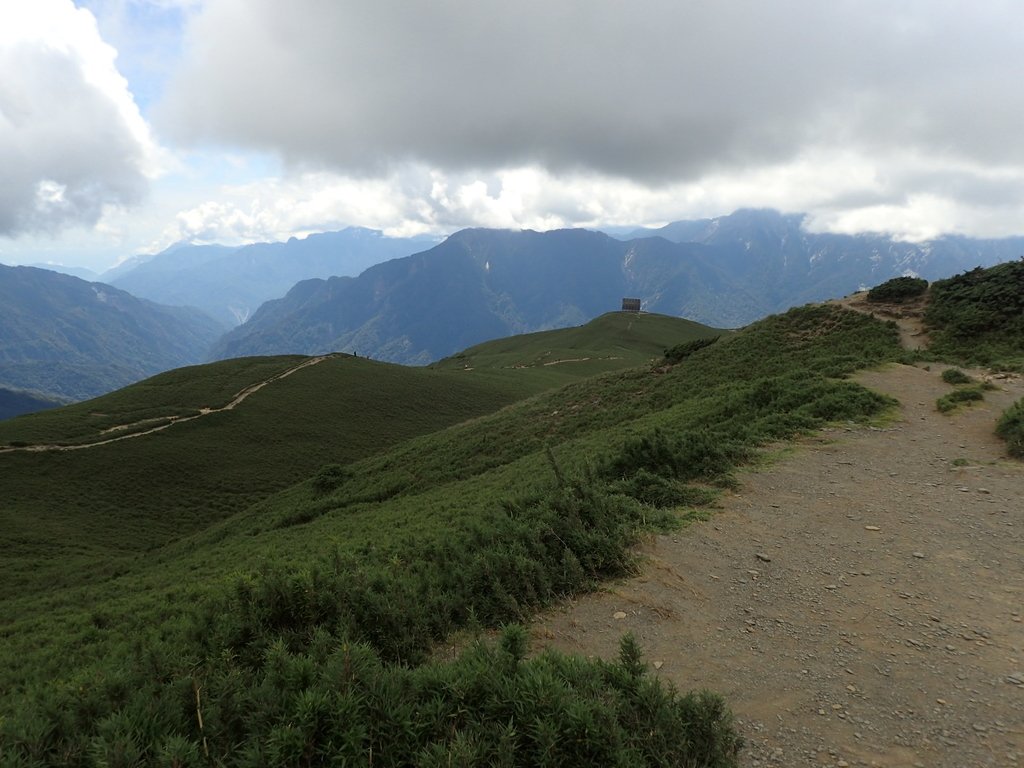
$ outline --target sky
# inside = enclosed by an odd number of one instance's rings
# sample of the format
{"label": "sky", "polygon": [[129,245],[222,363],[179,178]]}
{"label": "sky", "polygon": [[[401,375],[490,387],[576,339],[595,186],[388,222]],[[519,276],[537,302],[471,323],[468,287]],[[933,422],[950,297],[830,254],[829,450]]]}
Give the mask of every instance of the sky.
{"label": "sky", "polygon": [[102,270],[134,254],[153,253],[179,241],[237,243],[276,240],[355,225],[380,229],[391,235],[443,234],[468,226],[527,228],[649,226],[758,206],[808,214],[805,225],[818,232],[883,232],[915,241],[952,233],[988,237],[1024,234],[1024,30],[1018,0],[642,0],[287,0],[0,0],[0,263],[59,263]]}

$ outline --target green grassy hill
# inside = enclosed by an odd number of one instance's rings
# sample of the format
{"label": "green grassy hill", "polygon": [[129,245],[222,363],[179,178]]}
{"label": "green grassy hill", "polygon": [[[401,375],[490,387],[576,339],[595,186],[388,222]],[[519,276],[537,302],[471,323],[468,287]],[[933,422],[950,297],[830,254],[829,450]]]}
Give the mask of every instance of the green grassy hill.
{"label": "green grassy hill", "polygon": [[[526,660],[521,632],[506,630],[497,648],[472,647],[455,662],[429,661],[434,644],[456,631],[524,621],[540,606],[632,569],[631,546],[643,528],[677,525],[700,512],[758,446],[836,420],[865,418],[888,406],[886,400],[840,378],[847,372],[900,355],[892,326],[834,307],[816,307],[769,319],[671,363],[665,360],[586,377],[521,400],[550,381],[544,344],[534,334],[511,346],[496,344],[434,369],[407,369],[339,355],[267,385],[239,406],[140,437],[74,451],[0,453],[0,616],[0,755],[13,764],[305,765],[341,758],[378,765],[508,764],[613,765],[678,764],[734,766],[737,742],[720,699],[676,694],[651,679],[628,639],[618,662],[608,664],[550,656]],[[229,399],[239,382],[285,370],[294,360],[223,363],[219,384],[200,384],[180,405],[187,409]],[[59,442],[59,418],[78,441],[89,439],[88,410],[13,421],[0,443],[35,435]],[[606,319],[550,346],[555,355],[628,358],[596,343]],[[101,410],[129,419],[176,405],[175,399],[132,395]],[[687,341],[663,330],[639,355]],[[615,333],[663,327],[664,319],[641,316]]]}
{"label": "green grassy hill", "polygon": [[513,377],[517,380],[536,382],[538,386],[557,386],[582,377],[642,364],[662,355],[666,348],[697,339],[711,338],[732,333],[687,320],[660,314],[613,312],[605,314],[582,326],[520,335],[482,343],[436,363],[432,367],[443,370],[500,371],[503,378]]}
{"label": "green grassy hill", "polygon": [[[5,558],[0,568],[1,594],[46,587],[45,574],[59,585],[97,578],[100,572],[115,569],[118,556],[146,551],[201,530],[306,477],[325,464],[348,464],[401,441],[499,408],[519,398],[519,389],[471,376],[391,365],[340,355],[299,370],[253,394],[237,408],[179,422],[159,432],[73,451],[0,451],[0,523],[6,530]],[[249,358],[166,374],[93,401],[0,423],[0,444],[59,443],[79,446],[168,423],[166,416],[194,417],[202,407],[224,407],[242,388],[293,368],[302,358]],[[110,431],[110,424],[133,424],[133,429]],[[68,566],[82,563],[84,575]],[[104,563],[99,570],[90,566],[98,558]]]}
{"label": "green grassy hill", "polygon": [[[406,440],[492,411],[555,384],[543,368],[503,377],[487,371],[411,368],[340,355],[303,367],[311,359],[298,356],[236,359],[171,371],[93,400],[0,423],[0,520],[9,542],[0,569],[0,594],[34,593],[37,588],[94,580],[119,569],[117,559],[153,549],[202,530],[307,477],[325,465],[346,465]],[[624,332],[643,351],[606,360],[605,366],[622,366],[650,356],[678,330],[680,339],[708,329],[677,319],[663,318],[640,329],[626,330],[633,321],[623,316],[551,333],[549,341],[583,335],[594,350],[600,347],[600,332],[608,332],[608,348],[620,352]],[[501,342],[508,355],[521,343],[533,356],[541,346],[529,336]],[[252,394],[232,410],[220,410],[250,390]],[[72,447],[76,450],[26,450],[37,445]],[[575,368],[559,380],[587,373]]]}

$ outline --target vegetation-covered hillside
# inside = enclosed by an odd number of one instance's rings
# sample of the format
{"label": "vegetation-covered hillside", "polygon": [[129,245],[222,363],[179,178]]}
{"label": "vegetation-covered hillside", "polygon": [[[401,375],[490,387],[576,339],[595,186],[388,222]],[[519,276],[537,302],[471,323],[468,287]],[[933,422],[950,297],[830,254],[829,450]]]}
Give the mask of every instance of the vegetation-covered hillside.
{"label": "vegetation-covered hillside", "polygon": [[716,338],[733,332],[713,328],[680,318],[648,313],[611,312],[601,316],[582,326],[514,336],[482,343],[436,363],[432,367],[444,370],[470,370],[509,379],[542,383],[554,386],[587,376],[642,364],[662,355],[668,347],[698,339]]}
{"label": "vegetation-covered hillside", "polygon": [[1008,370],[1024,371],[1024,258],[984,269],[978,268],[932,284],[926,318],[932,339],[929,352],[943,359],[975,365],[992,366]]}
{"label": "vegetation-covered hillside", "polygon": [[[144,470],[131,477],[139,492],[106,512],[112,521],[102,542],[83,540],[105,472],[132,456],[103,453],[126,444],[140,457],[184,430],[191,435],[176,451],[212,457],[218,450],[267,469],[285,458],[273,445],[278,430],[289,430],[287,409],[258,413],[258,394],[236,409],[110,446],[31,456],[41,464],[0,474],[23,499],[6,505],[0,545],[15,556],[0,593],[4,640],[0,669],[0,750],[12,764],[49,764],[306,765],[340,759],[377,765],[650,765],[659,764],[734,765],[737,742],[722,701],[712,696],[680,696],[647,677],[635,646],[627,640],[616,664],[549,656],[527,661],[521,632],[508,628],[498,648],[472,646],[455,662],[430,661],[433,646],[454,631],[520,621],[546,602],[593,587],[597,580],[631,570],[630,546],[641,528],[678,524],[705,504],[758,445],[834,420],[865,418],[887,406],[886,400],[836,376],[899,355],[892,326],[837,308],[817,306],[769,319],[681,358],[586,378],[443,430],[415,437],[353,464],[323,456],[324,465],[300,484],[271,494],[230,482],[220,492],[251,491],[231,515],[211,525],[200,498],[177,532],[134,544],[145,524],[157,524],[145,510],[146,497],[182,494],[200,475]],[[89,461],[94,471],[52,473],[51,485],[66,484],[55,510],[27,509],[32,493],[17,488],[58,462]],[[226,443],[220,418],[240,417],[252,408],[246,441]],[[308,450],[335,451],[323,430],[304,442]],[[295,377],[329,373],[329,361],[296,372]],[[421,371],[448,382],[472,372]],[[24,567],[32,559],[51,562],[39,571]],[[371,364],[339,357],[337,366]]]}
{"label": "vegetation-covered hillside", "polygon": [[19,415],[57,407],[63,404],[62,401],[36,393],[23,390],[0,387],[0,421]]}
{"label": "vegetation-covered hillside", "polygon": [[92,397],[171,368],[198,362],[224,330],[216,321],[195,309],[157,305],[101,283],[92,283],[44,269],[0,266],[0,386],[32,390],[64,400]]}

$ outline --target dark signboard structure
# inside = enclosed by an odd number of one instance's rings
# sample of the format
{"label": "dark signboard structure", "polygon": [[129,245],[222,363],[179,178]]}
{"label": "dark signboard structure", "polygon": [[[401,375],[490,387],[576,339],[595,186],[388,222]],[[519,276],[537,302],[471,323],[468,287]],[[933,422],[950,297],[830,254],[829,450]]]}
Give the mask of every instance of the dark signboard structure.
{"label": "dark signboard structure", "polygon": [[641,311],[641,299],[637,298],[622,298],[622,311],[638,313]]}

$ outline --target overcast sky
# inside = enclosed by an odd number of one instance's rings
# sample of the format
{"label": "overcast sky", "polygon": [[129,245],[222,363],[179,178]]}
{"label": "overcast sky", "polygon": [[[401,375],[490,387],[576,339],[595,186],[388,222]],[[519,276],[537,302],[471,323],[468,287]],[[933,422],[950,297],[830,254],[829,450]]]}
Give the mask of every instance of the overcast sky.
{"label": "overcast sky", "polygon": [[1024,233],[1024,16],[1019,2],[926,0],[429,0],[0,0],[0,263],[58,262],[103,268],[136,253],[153,252],[182,239],[236,243],[362,225],[396,234],[441,233],[472,225],[543,229],[565,226],[654,225],[753,206],[808,213],[811,228],[845,232],[881,231],[916,240],[948,233],[995,236]]}

